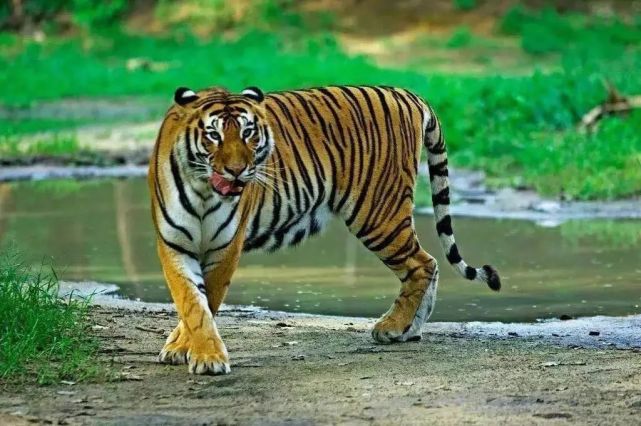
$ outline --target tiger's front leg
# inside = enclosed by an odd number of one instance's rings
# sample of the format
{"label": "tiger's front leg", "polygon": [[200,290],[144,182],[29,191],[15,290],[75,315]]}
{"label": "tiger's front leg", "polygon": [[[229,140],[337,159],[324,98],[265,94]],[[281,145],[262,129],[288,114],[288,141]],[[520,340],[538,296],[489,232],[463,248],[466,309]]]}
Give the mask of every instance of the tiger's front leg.
{"label": "tiger's front leg", "polygon": [[181,358],[189,363],[189,372],[193,374],[226,374],[230,372],[229,360],[227,350],[218,332],[205,292],[205,287],[200,274],[200,265],[197,260],[169,246],[160,238],[158,244],[158,250],[166,280],[181,320],[178,326],[171,334],[161,352],[159,357],[162,362],[180,363]]}

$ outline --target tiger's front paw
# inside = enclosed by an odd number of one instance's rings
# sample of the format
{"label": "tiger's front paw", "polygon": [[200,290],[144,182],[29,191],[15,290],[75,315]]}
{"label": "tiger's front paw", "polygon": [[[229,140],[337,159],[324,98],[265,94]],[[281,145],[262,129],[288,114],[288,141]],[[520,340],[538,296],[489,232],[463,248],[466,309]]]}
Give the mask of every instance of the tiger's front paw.
{"label": "tiger's front paw", "polygon": [[395,319],[393,315],[386,315],[375,324],[372,334],[373,339],[380,343],[387,343],[410,341],[421,340],[420,330],[420,326],[417,333],[414,329],[413,331],[412,323],[409,324],[405,321]]}
{"label": "tiger's front paw", "polygon": [[188,354],[190,347],[189,335],[183,327],[181,322],[179,323],[169,336],[158,357],[158,361],[162,363],[175,365],[186,364],[188,363]]}
{"label": "tiger's front paw", "polygon": [[231,372],[228,355],[225,347],[221,340],[218,345],[211,345],[211,347],[203,348],[193,348],[188,352],[189,366],[189,373],[194,374],[204,374],[217,375],[228,374]]}

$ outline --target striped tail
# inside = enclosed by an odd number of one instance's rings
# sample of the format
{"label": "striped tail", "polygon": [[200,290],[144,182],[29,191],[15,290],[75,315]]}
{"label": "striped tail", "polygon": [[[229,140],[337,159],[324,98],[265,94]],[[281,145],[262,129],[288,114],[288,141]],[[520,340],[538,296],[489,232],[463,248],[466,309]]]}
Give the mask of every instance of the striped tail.
{"label": "striped tail", "polygon": [[427,121],[424,126],[424,144],[428,152],[428,161],[430,182],[436,226],[440,242],[450,264],[466,279],[484,282],[494,291],[499,291],[501,287],[500,278],[497,271],[490,265],[485,265],[480,268],[469,266],[462,258],[455,241],[449,209],[450,199],[450,192],[448,176],[448,163],[445,143],[440,124],[432,109],[428,106],[429,115],[425,117]]}

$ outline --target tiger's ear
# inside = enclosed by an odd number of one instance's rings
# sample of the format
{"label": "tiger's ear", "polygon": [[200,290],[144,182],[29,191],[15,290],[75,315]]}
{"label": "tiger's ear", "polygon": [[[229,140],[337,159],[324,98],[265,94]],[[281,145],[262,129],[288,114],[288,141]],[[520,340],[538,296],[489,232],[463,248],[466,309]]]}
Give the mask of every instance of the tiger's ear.
{"label": "tiger's ear", "polygon": [[248,87],[244,89],[241,93],[242,95],[247,97],[259,103],[261,103],[264,99],[264,94],[260,88],[251,86],[253,87]]}
{"label": "tiger's ear", "polygon": [[180,87],[176,89],[174,96],[174,100],[179,106],[184,106],[198,99],[197,94],[192,90],[185,87]]}

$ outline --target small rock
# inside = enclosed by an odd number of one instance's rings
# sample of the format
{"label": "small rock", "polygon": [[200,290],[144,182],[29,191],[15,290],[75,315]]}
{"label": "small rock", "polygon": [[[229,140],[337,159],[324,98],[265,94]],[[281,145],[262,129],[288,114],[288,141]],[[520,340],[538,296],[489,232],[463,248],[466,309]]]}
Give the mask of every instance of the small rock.
{"label": "small rock", "polygon": [[284,322],[278,322],[276,325],[276,327],[285,328],[293,327],[293,326]]}
{"label": "small rock", "polygon": [[301,355],[303,354],[299,355],[293,355],[291,359],[295,361],[300,361],[305,360],[305,355]]}
{"label": "small rock", "polygon": [[508,335],[512,337],[517,337],[519,336],[517,332],[508,332]]}
{"label": "small rock", "polygon": [[77,383],[73,381],[61,380],[60,383],[63,384],[70,386],[74,385]]}
{"label": "small rock", "polygon": [[283,341],[282,346],[293,346],[298,344],[300,342],[296,341],[286,341],[288,342],[284,342]]}
{"label": "small rock", "polygon": [[538,417],[546,419],[568,419],[572,417],[572,415],[567,413],[537,413],[533,414],[534,417]]}
{"label": "small rock", "polygon": [[559,366],[560,364],[560,363],[553,361],[549,361],[541,364],[542,367],[548,367]]}
{"label": "small rock", "polygon": [[558,212],[561,208],[560,202],[549,200],[544,200],[537,203],[533,203],[530,207],[533,211],[545,213],[554,213]]}
{"label": "small rock", "polygon": [[600,334],[600,332],[598,331],[590,331],[589,334],[591,336],[599,336]]}
{"label": "small rock", "polygon": [[562,321],[572,320],[573,318],[572,316],[565,314],[562,315],[558,318]]}
{"label": "small rock", "polygon": [[118,378],[123,381],[142,381],[143,379],[141,376],[133,374],[126,372],[122,372],[119,376]]}
{"label": "small rock", "polygon": [[73,395],[77,392],[73,391],[57,391],[56,393],[59,395]]}
{"label": "small rock", "polygon": [[640,399],[633,401],[628,404],[628,408],[641,408],[641,399]]}

